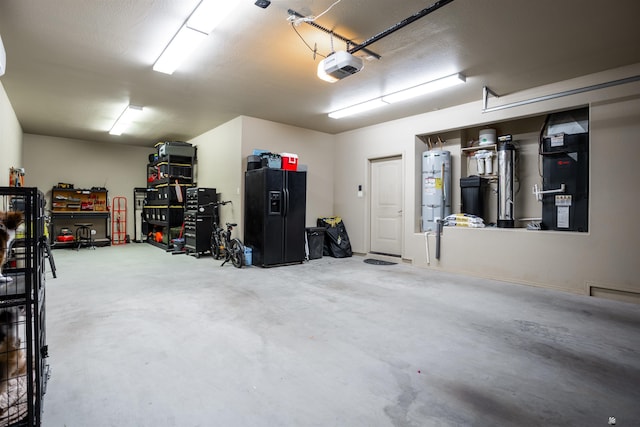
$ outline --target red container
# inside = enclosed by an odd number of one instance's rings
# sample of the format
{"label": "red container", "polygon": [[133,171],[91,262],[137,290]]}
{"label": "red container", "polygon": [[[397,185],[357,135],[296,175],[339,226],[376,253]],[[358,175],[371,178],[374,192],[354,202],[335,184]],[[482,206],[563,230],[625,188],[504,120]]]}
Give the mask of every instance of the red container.
{"label": "red container", "polygon": [[297,154],[287,153],[281,153],[281,157],[282,169],[287,170],[297,171],[298,165],[298,158]]}

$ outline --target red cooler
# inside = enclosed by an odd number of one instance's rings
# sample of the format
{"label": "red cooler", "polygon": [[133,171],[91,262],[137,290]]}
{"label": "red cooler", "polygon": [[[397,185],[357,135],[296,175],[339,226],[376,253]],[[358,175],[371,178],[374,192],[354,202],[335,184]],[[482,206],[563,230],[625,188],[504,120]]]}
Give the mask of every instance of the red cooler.
{"label": "red cooler", "polygon": [[297,154],[287,153],[281,153],[281,155],[282,169],[286,170],[297,171],[298,163],[298,158]]}

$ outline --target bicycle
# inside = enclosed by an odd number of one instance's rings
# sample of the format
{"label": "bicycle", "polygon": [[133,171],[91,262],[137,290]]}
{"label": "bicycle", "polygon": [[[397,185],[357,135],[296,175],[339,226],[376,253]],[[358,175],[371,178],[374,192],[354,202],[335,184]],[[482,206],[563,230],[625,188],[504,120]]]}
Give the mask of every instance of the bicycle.
{"label": "bicycle", "polygon": [[[220,265],[223,266],[229,261],[237,268],[241,268],[244,263],[244,254],[245,248],[239,238],[231,238],[233,227],[237,227],[237,223],[226,223],[226,229],[221,227],[215,222],[212,224],[211,247],[211,253],[214,259],[219,260],[224,256],[224,262]],[[222,202],[214,202],[213,205],[224,205],[231,202],[229,201]]]}

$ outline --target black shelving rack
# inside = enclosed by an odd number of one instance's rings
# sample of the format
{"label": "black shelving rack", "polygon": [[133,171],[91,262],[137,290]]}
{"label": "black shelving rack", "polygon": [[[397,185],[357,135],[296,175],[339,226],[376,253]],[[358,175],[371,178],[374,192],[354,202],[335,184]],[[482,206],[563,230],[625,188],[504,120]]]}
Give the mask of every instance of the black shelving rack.
{"label": "black shelving rack", "polygon": [[40,426],[43,412],[43,400],[49,375],[48,352],[46,341],[45,312],[45,258],[51,255],[45,233],[44,195],[36,188],[14,187],[0,187],[0,212],[21,211],[25,222],[15,231],[15,238],[10,244],[1,266],[3,277],[0,281],[0,352],[0,427],[9,426]]}
{"label": "black shelving rack", "polygon": [[156,144],[159,152],[147,166],[147,186],[146,201],[143,211],[144,228],[147,234],[147,242],[169,251],[173,249],[172,240],[183,234],[184,212],[187,189],[193,186],[193,167],[195,147],[183,142],[164,142]]}

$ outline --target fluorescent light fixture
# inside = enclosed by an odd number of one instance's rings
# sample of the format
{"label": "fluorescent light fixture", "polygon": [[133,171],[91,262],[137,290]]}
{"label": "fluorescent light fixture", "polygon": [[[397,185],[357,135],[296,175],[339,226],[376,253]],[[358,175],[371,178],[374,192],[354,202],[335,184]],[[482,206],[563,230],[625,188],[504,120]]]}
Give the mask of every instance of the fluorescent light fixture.
{"label": "fluorescent light fixture", "polygon": [[333,83],[339,80],[339,79],[332,76],[326,73],[325,68],[325,64],[326,58],[325,58],[318,63],[317,72],[317,76],[322,80],[326,81],[330,83]]}
{"label": "fluorescent light fixture", "polygon": [[[466,82],[466,77],[459,73],[451,75],[386,95],[358,104],[329,113],[329,117],[337,119],[367,111],[397,102],[419,96],[459,84]],[[321,71],[319,66],[318,71]]]}
{"label": "fluorescent light fixture", "polygon": [[206,38],[220,22],[227,18],[232,11],[237,5],[238,1],[203,0],[192,13],[164,50],[153,66],[153,70],[167,74],[172,74],[178,67]]}
{"label": "fluorescent light fixture", "polygon": [[382,97],[384,101],[391,104],[397,102],[420,96],[449,87],[464,83],[466,80],[465,76],[459,73],[457,73],[452,75],[435,80],[396,92]]}
{"label": "fluorescent light fixture", "polygon": [[142,106],[129,105],[122,113],[118,118],[109,132],[112,135],[120,135],[126,131],[126,130],[133,121],[140,116],[143,110]]}
{"label": "fluorescent light fixture", "polygon": [[238,1],[229,0],[225,1],[217,0],[203,0],[194,11],[187,21],[187,25],[188,27],[206,34],[210,34],[216,26],[218,26],[222,21],[228,17],[237,5]]}
{"label": "fluorescent light fixture", "polygon": [[384,102],[381,98],[377,98],[358,104],[339,110],[329,113],[329,117],[336,119],[345,117],[372,110],[381,107],[388,105],[388,103]]}
{"label": "fluorescent light fixture", "polygon": [[185,24],[174,37],[153,66],[153,70],[167,74],[172,74],[177,68],[204,40],[207,36],[207,34],[191,29]]}
{"label": "fluorescent light fixture", "polygon": [[0,36],[0,76],[4,75],[6,70],[6,52],[3,45],[2,39]]}

